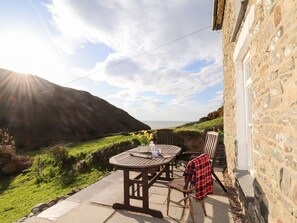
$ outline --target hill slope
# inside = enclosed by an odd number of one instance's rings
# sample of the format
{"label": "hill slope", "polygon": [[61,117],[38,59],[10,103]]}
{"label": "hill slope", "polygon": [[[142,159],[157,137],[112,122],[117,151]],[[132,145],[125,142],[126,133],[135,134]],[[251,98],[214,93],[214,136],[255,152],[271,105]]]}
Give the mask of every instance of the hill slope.
{"label": "hill slope", "polygon": [[81,91],[59,86],[36,76],[26,74],[22,74],[7,70],[0,69],[0,128],[7,127],[14,137],[18,146],[25,149],[33,149],[38,147],[48,145],[60,141],[76,141],[97,138],[111,133],[115,133],[123,131],[135,131],[139,130],[150,129],[150,127],[130,116],[127,112],[112,105],[106,101],[87,92]]}

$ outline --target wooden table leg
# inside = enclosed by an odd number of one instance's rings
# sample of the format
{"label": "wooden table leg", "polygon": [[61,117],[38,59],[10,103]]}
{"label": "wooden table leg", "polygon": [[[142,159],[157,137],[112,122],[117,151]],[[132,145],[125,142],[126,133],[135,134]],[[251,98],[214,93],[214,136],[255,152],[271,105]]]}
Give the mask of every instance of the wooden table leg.
{"label": "wooden table leg", "polygon": [[124,181],[123,179],[124,193],[124,204],[118,203],[114,203],[113,206],[114,209],[128,209],[130,206],[130,197],[129,192],[130,182],[129,171],[128,169],[124,169],[123,171]]}
{"label": "wooden table leg", "polygon": [[131,197],[129,189],[131,185],[132,182],[129,177],[129,171],[128,169],[124,169],[124,204],[120,203],[117,203],[113,204],[113,208],[116,209],[123,209],[132,211],[137,212],[148,214],[154,217],[160,218],[164,218],[162,212],[157,210],[153,210],[149,208],[149,193],[148,170],[144,170],[142,173],[141,181],[142,187],[142,207],[138,207],[130,205],[130,199]]}
{"label": "wooden table leg", "polygon": [[129,206],[130,204],[130,195],[129,193],[130,183],[129,170],[123,170],[124,178],[124,204],[125,206]]}
{"label": "wooden table leg", "polygon": [[148,210],[149,208],[149,200],[148,193],[149,195],[148,179],[148,171],[144,171],[143,173],[142,171],[142,188],[143,204],[143,208]]}
{"label": "wooden table leg", "polygon": [[166,164],[165,169],[166,177],[165,175],[165,180],[169,181],[173,179],[170,177],[170,164]]}

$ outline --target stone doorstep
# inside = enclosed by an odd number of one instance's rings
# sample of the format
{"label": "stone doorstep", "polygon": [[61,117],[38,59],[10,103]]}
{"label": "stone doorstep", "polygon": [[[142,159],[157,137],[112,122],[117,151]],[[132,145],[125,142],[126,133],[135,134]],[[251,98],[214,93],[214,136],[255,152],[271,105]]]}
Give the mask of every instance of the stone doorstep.
{"label": "stone doorstep", "polygon": [[247,204],[254,201],[254,196],[253,183],[254,179],[253,178],[248,171],[244,170],[237,170],[233,173],[235,174],[236,185],[238,186],[239,192],[241,192],[247,203]]}
{"label": "stone doorstep", "polygon": [[237,169],[234,173],[235,177],[235,185],[238,190],[239,198],[241,204],[243,208],[243,210],[249,221],[252,221],[253,217],[255,217],[255,213],[250,213],[249,209],[252,207],[255,199],[253,184],[254,179],[253,178],[248,171],[238,170]]}

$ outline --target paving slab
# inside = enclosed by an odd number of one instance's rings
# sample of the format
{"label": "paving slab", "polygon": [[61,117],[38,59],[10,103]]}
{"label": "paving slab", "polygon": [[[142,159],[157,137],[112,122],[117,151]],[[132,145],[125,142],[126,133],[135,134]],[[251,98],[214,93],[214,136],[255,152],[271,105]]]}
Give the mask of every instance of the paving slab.
{"label": "paving slab", "polygon": [[98,204],[111,206],[115,203],[123,203],[123,184],[121,183],[113,182],[107,186],[102,190],[94,196],[89,200],[90,202]]}
{"label": "paving slab", "polygon": [[109,187],[109,185],[110,185],[116,182],[121,182],[122,185],[123,179],[123,175],[122,171],[115,171],[117,172],[112,172],[112,173],[104,177],[104,178],[89,186],[80,191],[80,192],[73,195],[66,199],[69,201],[78,202],[83,202],[88,203],[90,199],[102,191]]}
{"label": "paving slab", "polygon": [[[204,223],[229,223],[234,222],[232,217],[229,203],[229,199],[226,197],[218,195],[209,195],[205,200],[205,205],[207,216],[208,217],[205,217],[203,212],[202,207],[200,202],[194,199],[193,198],[194,210],[194,216],[195,222]],[[190,220],[190,216],[188,216],[189,222],[191,222]]]}
{"label": "paving slab", "polygon": [[111,208],[100,206],[94,205],[82,204],[77,207],[73,209],[66,214],[59,218],[54,222],[61,223],[90,223],[103,222],[111,216],[114,212],[115,211]]}
{"label": "paving slab", "polygon": [[76,202],[72,202],[70,201],[64,200],[49,208],[42,212],[36,217],[41,218],[42,218],[53,221],[65,214],[79,205],[80,204]]}
{"label": "paving slab", "polygon": [[167,197],[168,192],[168,188],[163,186],[164,185],[160,186],[159,186],[155,184],[150,188],[149,189],[149,193],[164,195],[166,195]]}
{"label": "paving slab", "polygon": [[114,171],[109,174],[110,175],[105,176],[102,180],[107,181],[119,181],[123,182],[123,171],[119,170],[115,171]]}
{"label": "paving slab", "polygon": [[183,210],[187,210],[185,209],[180,207],[174,206],[170,206],[169,210],[169,214],[167,216],[167,204],[163,205],[155,203],[150,203],[150,208],[153,209],[158,210],[162,212],[163,216],[165,219],[169,218],[176,221],[180,222],[184,217],[184,216],[187,212]]}
{"label": "paving slab", "polygon": [[178,221],[171,219],[166,219],[154,218],[150,216],[146,215],[139,214],[126,211],[116,211],[114,215],[104,223],[177,223]]}
{"label": "paving slab", "polygon": [[31,217],[25,220],[26,223],[52,223],[52,221],[41,218],[36,217],[38,216],[34,216],[32,217]]}
{"label": "paving slab", "polygon": [[158,194],[151,194],[149,197],[149,202],[151,203],[164,204],[162,205],[166,204],[167,198],[167,196]]}
{"label": "paving slab", "polygon": [[103,190],[110,185],[110,183],[109,181],[101,180],[91,185],[66,199],[67,200],[69,201],[81,203],[82,202],[88,202],[91,198],[99,193]]}

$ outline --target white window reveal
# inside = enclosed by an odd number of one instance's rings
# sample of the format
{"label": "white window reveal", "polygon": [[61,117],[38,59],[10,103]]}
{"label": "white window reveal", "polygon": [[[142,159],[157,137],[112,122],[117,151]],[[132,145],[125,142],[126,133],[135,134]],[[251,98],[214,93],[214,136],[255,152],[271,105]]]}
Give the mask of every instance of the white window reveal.
{"label": "white window reveal", "polygon": [[247,164],[247,168],[250,172],[252,169],[252,161],[253,157],[252,142],[252,113],[252,80],[251,75],[252,69],[251,62],[250,53],[248,52],[243,61],[243,66],[244,84],[243,82],[244,90],[245,114],[244,113],[245,118],[245,127],[246,141],[247,158],[246,160]]}
{"label": "white window reveal", "polygon": [[240,170],[248,170],[253,176],[253,157],[252,134],[252,71],[250,49],[251,37],[250,31],[251,25],[254,20],[254,6],[252,5],[247,15],[241,31],[235,48],[234,55],[234,60],[236,68],[236,123],[237,157],[237,168]]}

